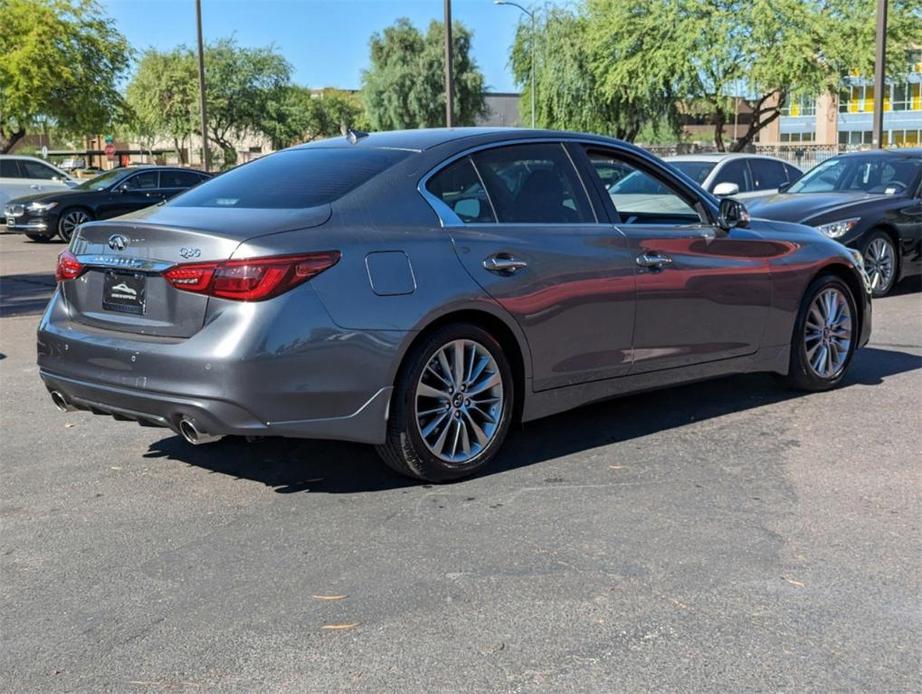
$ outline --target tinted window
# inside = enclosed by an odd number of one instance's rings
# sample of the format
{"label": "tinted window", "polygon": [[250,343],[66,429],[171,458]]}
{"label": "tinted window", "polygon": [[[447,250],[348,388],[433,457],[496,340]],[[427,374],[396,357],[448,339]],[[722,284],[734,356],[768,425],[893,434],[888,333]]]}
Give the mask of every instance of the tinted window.
{"label": "tinted window", "polygon": [[19,178],[20,176],[16,160],[2,159],[4,160],[0,160],[0,177],[9,178]]}
{"label": "tinted window", "polygon": [[863,192],[874,194],[897,194],[913,190],[918,183],[922,166],[922,159],[903,157],[886,157],[876,155],[867,157],[851,156],[829,159],[816,166],[807,173],[788,190],[794,193],[807,193],[840,191]]}
{"label": "tinted window", "polygon": [[464,223],[492,223],[496,221],[489,201],[474,167],[469,158],[465,158],[450,165],[431,178],[427,185],[427,189],[453,210]]}
{"label": "tinted window", "polygon": [[53,169],[40,163],[26,160],[20,160],[20,166],[25,174],[25,178],[51,180],[59,174]]}
{"label": "tinted window", "polygon": [[130,177],[122,184],[125,190],[148,190],[158,188],[158,171],[148,171]]}
{"label": "tinted window", "polygon": [[173,199],[170,205],[190,207],[286,208],[303,208],[333,202],[407,157],[411,152],[398,150],[351,148],[304,148],[287,150],[258,159],[226,172]]}
{"label": "tinted window", "polygon": [[749,192],[752,188],[749,170],[744,159],[731,159],[724,164],[718,171],[711,185],[711,191],[720,183],[731,183],[737,185],[740,193]]}
{"label": "tinted window", "polygon": [[680,171],[700,185],[703,183],[715,166],[715,162],[695,161],[670,161],[669,164]]}
{"label": "tinted window", "polygon": [[755,190],[763,190],[776,189],[781,185],[787,181],[784,165],[780,162],[767,159],[752,158],[749,163]]}
{"label": "tinted window", "polygon": [[202,180],[200,176],[193,172],[169,170],[160,172],[160,188],[189,188],[197,184]]}
{"label": "tinted window", "polygon": [[646,171],[620,159],[616,154],[605,151],[589,151],[588,155],[596,171],[617,165],[631,171],[607,190],[622,223],[669,224],[695,223],[700,221],[700,217],[690,203],[682,193],[663,180]]}
{"label": "tinted window", "polygon": [[787,173],[788,179],[791,182],[795,182],[803,175],[802,171],[801,171],[793,166],[785,164],[785,168]]}
{"label": "tinted window", "polygon": [[500,222],[544,224],[575,223],[593,223],[595,218],[586,193],[569,158],[561,144],[548,143],[511,146],[475,153],[473,160],[486,186],[491,201]]}

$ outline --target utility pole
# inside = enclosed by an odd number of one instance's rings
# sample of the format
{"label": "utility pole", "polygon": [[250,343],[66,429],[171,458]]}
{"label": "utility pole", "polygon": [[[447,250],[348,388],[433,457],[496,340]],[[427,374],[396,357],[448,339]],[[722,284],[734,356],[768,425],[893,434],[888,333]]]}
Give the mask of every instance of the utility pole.
{"label": "utility pole", "polygon": [[199,83],[199,92],[201,127],[203,167],[206,172],[210,170],[210,160],[207,133],[206,98],[205,69],[204,71],[204,50],[202,26],[201,0],[195,0],[197,31],[198,63]]}
{"label": "utility pole", "polygon": [[527,9],[521,5],[510,0],[494,0],[494,5],[506,5],[514,7],[518,9],[530,18],[531,26],[530,46],[531,52],[530,58],[531,108],[531,126],[534,130],[536,126],[536,46],[537,41],[536,28],[536,17],[534,12]]}
{"label": "utility pole", "polygon": [[885,76],[886,72],[886,41],[887,19],[887,0],[878,0],[876,30],[876,47],[874,82],[874,93],[872,139],[873,148],[884,149],[883,129]]}
{"label": "utility pole", "polygon": [[453,127],[454,116],[453,105],[454,90],[452,68],[453,64],[452,35],[451,4],[451,0],[444,0],[445,47],[445,84],[446,106],[446,127]]}

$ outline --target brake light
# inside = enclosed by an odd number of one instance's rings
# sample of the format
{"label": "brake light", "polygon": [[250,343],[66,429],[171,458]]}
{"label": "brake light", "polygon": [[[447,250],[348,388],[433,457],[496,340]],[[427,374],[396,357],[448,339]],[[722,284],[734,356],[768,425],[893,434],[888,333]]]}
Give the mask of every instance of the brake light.
{"label": "brake light", "polygon": [[67,249],[59,254],[55,273],[55,277],[58,282],[75,279],[84,273],[86,268],[77,258],[77,257]]}
{"label": "brake light", "polygon": [[325,251],[299,255],[276,256],[208,263],[194,263],[177,265],[164,272],[165,279],[177,289],[223,298],[242,301],[257,301],[269,299],[283,293],[308,280],[336,264],[341,256],[340,251]]}

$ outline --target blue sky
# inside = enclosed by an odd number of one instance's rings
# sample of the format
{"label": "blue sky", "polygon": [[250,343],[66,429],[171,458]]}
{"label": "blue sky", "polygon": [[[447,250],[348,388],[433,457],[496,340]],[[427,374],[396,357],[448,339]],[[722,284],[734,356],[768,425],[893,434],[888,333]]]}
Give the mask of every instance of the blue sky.
{"label": "blue sky", "polygon": [[[368,65],[368,38],[400,17],[407,17],[419,28],[426,28],[431,18],[442,18],[443,2],[438,0],[202,0],[205,41],[232,35],[244,46],[263,46],[271,44],[293,65],[295,82],[311,87],[333,86],[344,88],[359,88],[362,69]],[[151,47],[166,49],[182,43],[195,44],[195,17],[193,0],[103,0],[102,5],[136,49]],[[508,65],[508,53],[521,12],[514,8],[495,6],[492,0],[452,0],[453,18],[464,23],[474,31],[473,53],[491,91],[512,91],[515,87]]]}

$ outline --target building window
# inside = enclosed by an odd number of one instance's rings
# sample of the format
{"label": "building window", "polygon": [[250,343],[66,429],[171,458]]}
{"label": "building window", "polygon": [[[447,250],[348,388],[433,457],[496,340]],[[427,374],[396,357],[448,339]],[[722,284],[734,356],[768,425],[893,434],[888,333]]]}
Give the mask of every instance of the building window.
{"label": "building window", "polygon": [[815,132],[800,132],[788,133],[782,132],[780,135],[780,141],[783,143],[810,143],[815,142]]}
{"label": "building window", "polygon": [[814,116],[816,113],[816,98],[812,96],[802,96],[794,96],[789,98],[786,104],[781,110],[781,115],[793,117],[802,116]]}
{"label": "building window", "polygon": [[[909,111],[922,110],[922,83],[905,81],[897,83],[890,83],[886,85],[884,94],[883,105],[884,111]],[[874,106],[874,85],[857,84],[840,93],[839,106],[839,113],[872,113]]]}

